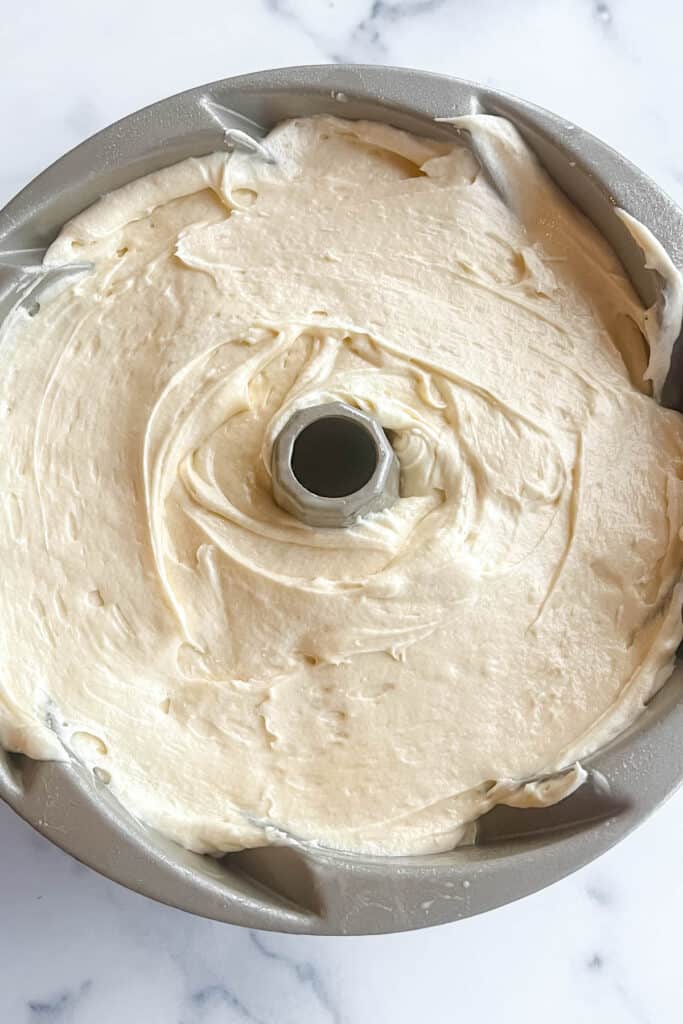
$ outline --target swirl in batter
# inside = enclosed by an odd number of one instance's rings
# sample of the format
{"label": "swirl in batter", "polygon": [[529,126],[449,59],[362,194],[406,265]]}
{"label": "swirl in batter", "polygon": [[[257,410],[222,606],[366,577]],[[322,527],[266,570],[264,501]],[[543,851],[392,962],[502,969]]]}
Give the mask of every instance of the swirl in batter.
{"label": "swirl in batter", "polygon": [[[451,848],[466,825],[496,802],[549,802],[571,790],[584,775],[576,762],[625,729],[670,672],[681,627],[683,418],[656,403],[681,315],[676,272],[652,238],[647,243],[671,277],[665,317],[643,308],[609,246],[552,184],[510,124],[496,117],[459,118],[452,144],[417,138],[382,125],[323,117],[287,122],[266,140],[273,162],[238,151],[189,160],[132,183],[98,202],[66,226],[45,257],[48,265],[90,260],[94,271],[52,290],[34,317],[19,308],[2,327],[0,391],[0,738],[5,746],[41,758],[74,756],[95,771],[132,813],[194,851],[217,852],[294,838],[346,850],[407,854]],[[393,507],[344,530],[312,530],[280,510],[271,497],[269,466],[272,441],[295,409],[338,399],[372,413],[390,433],[401,464],[401,497]],[[528,781],[564,771],[552,785]]]}

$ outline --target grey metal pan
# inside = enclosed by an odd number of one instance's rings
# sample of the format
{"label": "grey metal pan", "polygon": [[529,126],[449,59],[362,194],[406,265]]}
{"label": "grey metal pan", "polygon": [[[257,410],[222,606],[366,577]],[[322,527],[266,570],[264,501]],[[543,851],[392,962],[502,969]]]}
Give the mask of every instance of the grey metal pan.
{"label": "grey metal pan", "polygon": [[[395,859],[361,857],[303,848],[272,848],[227,855],[221,861],[189,853],[133,820],[86,770],[77,764],[38,763],[0,750],[0,796],[46,837],[101,873],[147,896],[201,915],[241,925],[281,931],[328,934],[365,934],[398,931],[456,920],[502,905],[548,885],[601,854],[641,822],[683,779],[683,670],[679,668],[629,732],[590,760],[590,782],[561,805],[542,812],[495,809],[481,820],[476,843],[436,856]],[[255,135],[284,118],[322,112],[387,121],[402,128],[440,138],[451,138],[453,129],[433,119],[471,112],[503,113],[518,125],[555,180],[611,242],[648,305],[657,299],[660,283],[613,212],[614,204],[626,209],[653,230],[679,267],[683,267],[683,214],[657,186],[616,152],[575,126],[537,107],[470,83],[414,71],[360,66],[322,66],[275,70],[214,83],[159,102],[111,126],[67,154],[39,176],[0,212],[0,320],[25,291],[32,278],[19,268],[36,261],[64,222],[104,193],[140,175],[192,155],[206,154],[226,146],[225,129],[239,127]],[[676,407],[683,400],[683,347],[679,344],[664,399]]]}

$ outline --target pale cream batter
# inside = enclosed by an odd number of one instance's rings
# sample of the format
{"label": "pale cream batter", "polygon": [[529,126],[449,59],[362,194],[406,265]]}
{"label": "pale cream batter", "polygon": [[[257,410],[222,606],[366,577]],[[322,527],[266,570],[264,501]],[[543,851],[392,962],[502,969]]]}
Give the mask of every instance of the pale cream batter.
{"label": "pale cream batter", "polygon": [[[640,225],[629,225],[669,285],[663,316],[643,308],[608,245],[554,187],[509,122],[486,116],[455,121],[453,145],[423,140],[381,125],[324,118],[287,122],[266,140],[274,162],[238,151],[182,162],[107,196],[66,226],[46,256],[47,265],[91,260],[93,272],[55,287],[34,317],[18,308],[0,333],[0,738],[6,747],[40,758],[73,756],[92,769],[132,813],[193,850],[215,852],[292,838],[350,850],[403,854],[447,849],[467,824],[499,800],[519,804],[557,800],[583,779],[577,761],[623,730],[670,673],[681,627],[683,419],[648,396],[661,387],[680,322],[680,283],[669,259]],[[268,467],[273,440],[294,409],[337,399],[371,412],[391,433],[402,467],[402,496],[392,508],[345,530],[311,530],[279,509],[272,500]],[[526,781],[568,770],[545,785]]]}

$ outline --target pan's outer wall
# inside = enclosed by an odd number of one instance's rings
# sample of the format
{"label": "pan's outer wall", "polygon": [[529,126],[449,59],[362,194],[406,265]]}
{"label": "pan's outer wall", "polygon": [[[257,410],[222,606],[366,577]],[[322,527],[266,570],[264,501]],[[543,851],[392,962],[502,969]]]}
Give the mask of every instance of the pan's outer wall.
{"label": "pan's outer wall", "polygon": [[[630,831],[681,783],[683,766],[683,671],[679,668],[631,731],[591,760],[623,809],[611,818],[570,831],[460,849],[437,856],[400,859],[366,858],[302,849],[274,848],[231,855],[219,861],[189,853],[136,822],[82,766],[32,761],[0,751],[0,796],[43,835],[102,874],[147,896],[203,916],[250,927],[298,933],[369,934],[406,930],[456,920],[508,903],[552,883],[598,856]],[[74,149],[36,178],[0,214],[0,254],[48,245],[65,222],[104,193],[159,167],[224,148],[223,128],[245,126],[229,113],[233,110],[268,128],[282,119],[329,111],[345,117],[374,119],[438,138],[452,138],[454,129],[433,119],[475,112],[502,114],[516,123],[558,183],[612,243],[648,305],[656,299],[658,283],[612,210],[615,204],[624,208],[653,230],[679,267],[683,267],[683,214],[654,183],[613,150],[570,123],[517,99],[462,81],[410,70],[359,66],[321,66],[275,70],[224,80],[163,100],[111,126]],[[0,319],[11,305],[11,289],[0,286]],[[682,396],[670,392],[668,400],[676,405]]]}

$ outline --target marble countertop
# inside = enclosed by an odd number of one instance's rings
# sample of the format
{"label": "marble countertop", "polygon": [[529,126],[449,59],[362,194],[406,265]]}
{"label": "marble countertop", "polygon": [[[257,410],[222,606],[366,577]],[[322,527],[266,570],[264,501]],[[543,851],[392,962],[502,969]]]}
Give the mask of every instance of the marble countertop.
{"label": "marble countertop", "polygon": [[[418,933],[372,938],[320,939],[249,932],[192,917],[126,891],[71,860],[0,805],[0,1021],[4,1024],[238,1024],[401,1024],[416,1020],[439,1024],[458,1020],[622,1024],[674,1024],[682,1019],[679,945],[673,934],[683,910],[683,791],[632,836],[594,864],[541,893],[482,917]],[[413,66],[469,78],[521,95],[568,117],[617,147],[683,203],[683,159],[678,102],[683,93],[683,64],[679,58],[683,11],[678,0],[403,0],[206,0],[193,6],[176,0],[119,0],[113,5],[90,5],[78,0],[28,0],[3,7],[0,77],[0,125],[5,143],[0,160],[0,206],[39,170],[87,135],[142,105],[194,85],[246,71],[291,64],[348,61]]]}

